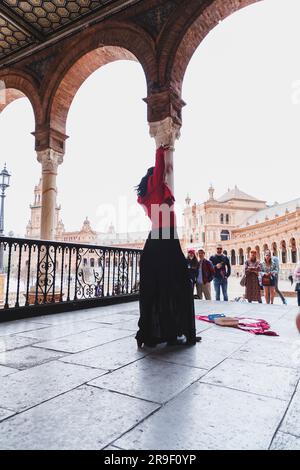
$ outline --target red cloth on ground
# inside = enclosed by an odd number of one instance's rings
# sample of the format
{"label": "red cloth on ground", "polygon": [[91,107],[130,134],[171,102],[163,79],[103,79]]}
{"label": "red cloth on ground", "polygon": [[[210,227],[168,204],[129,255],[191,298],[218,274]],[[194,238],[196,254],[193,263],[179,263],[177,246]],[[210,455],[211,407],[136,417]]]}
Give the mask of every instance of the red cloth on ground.
{"label": "red cloth on ground", "polygon": [[[239,320],[240,320],[238,326],[233,327],[241,330],[246,331],[252,334],[258,335],[279,336],[276,332],[269,330],[270,326],[266,320],[262,319],[251,319],[243,317],[232,317]],[[196,319],[212,323],[215,321],[208,319],[208,316],[196,315],[195,317]]]}
{"label": "red cloth on ground", "polygon": [[138,197],[137,202],[143,206],[146,213],[152,222],[152,229],[155,229],[163,227],[174,227],[176,224],[176,219],[173,206],[175,199],[169,187],[164,181],[165,175],[165,151],[163,147],[159,147],[156,152],[156,159],[153,174],[149,177],[147,185],[147,194],[143,197]]}

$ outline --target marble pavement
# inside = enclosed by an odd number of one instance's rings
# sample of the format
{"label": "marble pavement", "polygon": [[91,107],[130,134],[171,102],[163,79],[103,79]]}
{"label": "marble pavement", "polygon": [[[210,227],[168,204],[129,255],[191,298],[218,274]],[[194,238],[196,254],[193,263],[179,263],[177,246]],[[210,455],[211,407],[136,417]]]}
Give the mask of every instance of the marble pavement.
{"label": "marble pavement", "polygon": [[38,317],[0,324],[0,449],[144,449],[148,450],[217,449],[300,449],[300,336],[296,330],[295,317],[299,309],[294,306],[273,306],[228,302],[195,301],[196,314],[220,313],[266,319],[280,337],[264,337],[197,321],[197,331],[202,337],[202,342],[193,347],[161,347],[137,350],[134,338],[138,317],[138,303],[130,303]]}

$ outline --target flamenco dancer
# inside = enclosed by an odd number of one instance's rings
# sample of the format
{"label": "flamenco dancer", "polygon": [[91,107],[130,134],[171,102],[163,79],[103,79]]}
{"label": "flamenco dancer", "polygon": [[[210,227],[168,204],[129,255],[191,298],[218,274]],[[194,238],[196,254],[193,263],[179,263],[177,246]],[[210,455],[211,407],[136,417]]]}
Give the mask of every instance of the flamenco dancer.
{"label": "flamenco dancer", "polygon": [[140,261],[140,309],[139,330],[136,337],[138,347],[148,346],[153,347],[160,343],[166,342],[170,345],[194,345],[202,338],[196,337],[194,303],[186,260],[180,246],[176,228],[176,219],[174,209],[174,196],[165,181],[166,171],[166,153],[169,148],[168,146],[162,146],[157,149],[155,166],[148,169],[147,173],[136,188],[139,204],[141,204],[152,223],[152,227],[142,253]]}

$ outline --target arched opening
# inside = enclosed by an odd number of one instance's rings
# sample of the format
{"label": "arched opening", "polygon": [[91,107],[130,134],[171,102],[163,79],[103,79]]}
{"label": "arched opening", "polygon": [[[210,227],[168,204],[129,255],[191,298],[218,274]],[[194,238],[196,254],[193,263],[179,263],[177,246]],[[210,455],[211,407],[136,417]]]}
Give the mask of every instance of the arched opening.
{"label": "arched opening", "polygon": [[277,244],[278,243],[274,242],[272,244],[272,255],[276,257],[278,257],[278,249]]}
{"label": "arched opening", "polygon": [[[258,187],[262,188],[264,179],[270,168],[271,160],[265,157],[271,135],[276,136],[273,140],[274,154],[283,146],[286,139],[281,139],[280,128],[287,127],[284,115],[280,124],[270,114],[270,106],[276,93],[282,91],[282,79],[265,78],[270,74],[274,77],[278,62],[278,53],[286,65],[286,51],[296,42],[291,38],[297,29],[296,21],[292,21],[291,34],[286,36],[282,44],[282,37],[278,38],[278,14],[275,21],[270,21],[270,4],[276,3],[275,8],[283,10],[277,1],[267,2],[216,0],[204,8],[199,6],[198,17],[184,29],[174,58],[166,55],[164,59],[169,62],[168,77],[176,90],[183,91],[182,96],[187,105],[184,111],[184,133],[178,145],[178,156],[182,148],[182,154],[195,135],[194,146],[199,145],[197,130],[202,129],[201,147],[205,157],[204,175],[208,186],[210,175],[214,173],[214,188],[223,188],[226,180],[226,187],[234,187],[238,178],[245,178],[245,168],[237,175],[236,164],[245,141],[250,142],[244,157],[255,168],[261,168],[257,175],[257,187],[244,180],[243,191],[255,197],[260,197]],[[296,131],[293,136],[293,145],[288,145],[291,152],[290,162],[291,168],[299,153],[298,137]],[[197,174],[188,176],[190,170],[184,168],[185,163],[178,159],[177,168],[180,174],[190,178],[190,185],[196,184]],[[294,77],[298,75],[299,66],[294,66],[291,59],[287,64],[294,68],[289,69],[286,86],[290,88]],[[217,174],[215,167],[222,167],[222,156],[218,159],[216,155],[226,154],[226,167]],[[290,107],[290,118],[294,121],[291,128],[297,128],[299,116],[295,116]],[[293,193],[282,192],[282,200],[290,200]],[[222,37],[226,32],[227,50],[222,50]],[[274,58],[271,68],[265,60],[265,57]],[[283,12],[286,19],[294,10],[291,4],[291,10]],[[205,190],[198,196],[200,200],[206,200]],[[249,18],[247,28],[243,28],[245,17]],[[278,186],[281,186],[279,173],[276,177]],[[258,23],[258,34],[252,35]],[[249,119],[249,125],[244,126],[244,119]],[[296,187],[296,177],[292,176],[294,187]],[[257,122],[257,108],[261,113]],[[261,129],[267,127],[266,133],[262,133]],[[263,6],[269,3],[269,10]],[[218,134],[217,143],[213,137]],[[258,4],[250,6],[253,2]],[[252,124],[255,120],[254,129]]]}
{"label": "arched opening", "polygon": [[240,248],[239,251],[239,263],[240,265],[244,265],[245,262],[244,257],[244,252],[242,248]]}
{"label": "arched opening", "polygon": [[224,216],[223,212],[220,216],[220,223],[223,224],[224,224]]}
{"label": "arched opening", "polygon": [[260,260],[261,258],[261,251],[259,246],[257,245],[255,248],[255,249],[257,253],[257,260]]}
{"label": "arched opening", "polygon": [[[154,153],[155,143],[149,137],[149,132],[146,116],[146,106],[143,99],[147,94],[147,83],[144,69],[132,52],[117,46],[105,46],[88,52],[80,57],[65,74],[51,100],[50,120],[55,128],[66,133],[69,137],[63,164],[60,166],[57,179],[58,199],[62,206],[62,216],[67,229],[77,230],[88,212],[92,228],[106,239],[106,234],[111,223],[117,233],[141,232],[148,229],[149,223],[136,203],[136,194],[134,189],[146,172],[148,168],[154,164]],[[73,214],[75,203],[77,212],[76,221]],[[72,184],[66,182],[72,173]],[[143,155],[141,159],[141,148]]]}
{"label": "arched opening", "polygon": [[291,254],[291,262],[295,264],[296,264],[298,260],[297,253],[297,247],[295,238],[291,238],[290,242]]}
{"label": "arched opening", "polygon": [[232,249],[231,252],[231,263],[234,267],[236,264],[236,253],[234,249]]}
{"label": "arched opening", "polygon": [[6,162],[7,169],[11,175],[10,186],[6,191],[4,217],[4,234],[10,233],[14,236],[18,236],[22,237],[26,236],[26,227],[31,216],[29,204],[35,205],[33,190],[40,176],[40,165],[37,161],[32,132],[35,128],[37,120],[40,118],[40,104],[37,91],[29,80],[18,76],[6,76],[2,79],[0,74],[0,79],[6,85],[1,87],[0,94],[0,130],[1,138],[0,161],[0,172]]}
{"label": "arched opening", "polygon": [[227,230],[222,230],[221,233],[221,241],[226,241],[230,240],[230,232]]}
{"label": "arched opening", "polygon": [[[175,89],[181,90],[184,76],[189,63],[197,48],[211,31],[228,17],[248,6],[262,1],[260,0],[240,0],[237,2],[230,0],[213,0],[210,5],[203,9],[203,5],[199,5],[199,11],[194,13],[194,22],[186,28],[180,28],[181,36],[180,38],[170,35],[169,45],[170,51],[166,50],[164,55],[161,60],[162,64],[167,71],[167,76]],[[174,51],[172,51],[172,45],[176,39],[180,46]],[[187,22],[191,23],[190,19],[187,11]],[[169,62],[166,66],[164,62]],[[174,30],[174,35],[177,33]]]}
{"label": "arched opening", "polygon": [[265,253],[268,249],[269,251],[269,247],[268,244],[264,244],[263,247],[263,252],[265,256]]}
{"label": "arched opening", "polygon": [[281,258],[282,264],[286,264],[287,262],[287,250],[286,243],[283,239],[283,241],[281,241]]}
{"label": "arched opening", "polygon": [[251,247],[248,247],[247,250],[247,259],[249,259],[251,250]]}
{"label": "arched opening", "polygon": [[129,50],[116,46],[104,46],[90,51],[77,58],[61,79],[53,97],[49,99],[49,106],[48,111],[50,126],[63,133],[66,133],[66,123],[69,111],[74,98],[83,83],[97,70],[107,64],[121,60],[126,60],[138,62],[137,58]]}
{"label": "arched opening", "polygon": [[229,224],[230,222],[230,218],[229,214],[226,214],[226,224]]}

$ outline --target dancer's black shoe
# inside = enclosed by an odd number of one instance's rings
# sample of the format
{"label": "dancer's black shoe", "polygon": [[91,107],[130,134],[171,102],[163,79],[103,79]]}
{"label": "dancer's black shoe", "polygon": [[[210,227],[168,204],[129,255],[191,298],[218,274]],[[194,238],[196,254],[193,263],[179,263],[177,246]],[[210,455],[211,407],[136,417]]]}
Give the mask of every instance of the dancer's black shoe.
{"label": "dancer's black shoe", "polygon": [[186,343],[184,344],[187,345],[196,345],[196,343],[201,342],[202,338],[199,336],[197,336],[191,339],[187,339]]}

